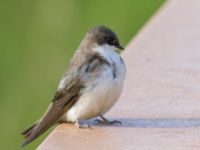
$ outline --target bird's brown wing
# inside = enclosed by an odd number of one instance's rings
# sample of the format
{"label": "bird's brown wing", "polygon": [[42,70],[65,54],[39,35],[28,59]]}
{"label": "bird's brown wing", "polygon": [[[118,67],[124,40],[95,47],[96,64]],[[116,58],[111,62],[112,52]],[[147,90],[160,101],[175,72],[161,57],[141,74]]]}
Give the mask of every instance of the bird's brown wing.
{"label": "bird's brown wing", "polygon": [[54,97],[52,101],[55,105],[57,107],[61,109],[63,109],[70,101],[74,100],[75,96],[77,99],[79,96],[80,89],[83,87],[83,82],[82,84],[81,79],[77,78],[76,78],[72,80],[71,81],[65,88],[57,90],[57,92],[56,92]]}
{"label": "bird's brown wing", "polygon": [[75,79],[77,80],[72,80],[67,88],[62,90],[63,91],[57,91],[54,99],[49,107],[47,111],[44,115],[41,120],[37,123],[33,125],[27,129],[22,133],[25,137],[25,141],[22,144],[22,146],[24,146],[32,141],[43,133],[51,127],[54,123],[58,121],[63,114],[75,103],[79,96],[79,92],[81,87],[81,84],[80,79]]}
{"label": "bird's brown wing", "polygon": [[64,113],[70,108],[71,108],[74,103],[79,99],[82,87],[83,88],[84,88],[84,84],[96,78],[101,67],[102,63],[102,59],[101,59],[97,57],[92,57],[94,58],[90,60],[85,63],[79,68],[74,72],[66,74],[67,78],[66,86],[62,89],[59,89],[56,93],[52,101],[52,102],[47,111],[42,118],[42,119],[35,124],[30,127],[23,132],[22,133],[25,137],[25,139],[21,146],[24,146],[32,141],[43,133],[50,128],[53,124],[57,122]]}

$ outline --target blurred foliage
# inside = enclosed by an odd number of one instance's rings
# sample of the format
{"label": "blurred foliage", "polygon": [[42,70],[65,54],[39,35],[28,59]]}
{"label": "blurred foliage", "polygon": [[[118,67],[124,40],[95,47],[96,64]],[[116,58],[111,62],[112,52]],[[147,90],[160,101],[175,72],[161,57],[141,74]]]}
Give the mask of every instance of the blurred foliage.
{"label": "blurred foliage", "polygon": [[[85,33],[91,28],[97,25],[105,25],[113,29],[119,35],[122,45],[126,45],[128,41],[132,38],[147,20],[160,6],[164,0],[103,0],[99,1],[89,0],[38,0],[1,0],[0,3],[0,116],[1,120],[0,129],[0,149],[13,150],[20,149],[19,145],[22,141],[20,134],[22,130],[30,125],[41,116],[47,107],[53,96],[59,80],[68,64],[70,58],[79,44]],[[46,137],[47,133],[26,147],[24,149],[35,149],[38,144]]]}

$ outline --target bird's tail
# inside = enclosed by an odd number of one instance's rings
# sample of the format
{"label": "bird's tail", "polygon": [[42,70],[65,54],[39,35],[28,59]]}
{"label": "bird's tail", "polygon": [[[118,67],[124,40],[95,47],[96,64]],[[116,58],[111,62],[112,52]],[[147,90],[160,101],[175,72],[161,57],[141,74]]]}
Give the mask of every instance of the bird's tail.
{"label": "bird's tail", "polygon": [[64,113],[64,111],[62,111],[57,107],[53,104],[51,104],[48,110],[42,118],[42,119],[31,126],[22,132],[22,136],[23,134],[25,139],[24,141],[21,145],[22,148],[24,146],[31,142],[50,128],[53,124],[57,122],[59,119]]}
{"label": "bird's tail", "polygon": [[30,134],[31,133],[33,129],[38,123],[37,122],[35,123],[23,131],[21,134],[25,136],[25,137],[29,135],[27,134]]}

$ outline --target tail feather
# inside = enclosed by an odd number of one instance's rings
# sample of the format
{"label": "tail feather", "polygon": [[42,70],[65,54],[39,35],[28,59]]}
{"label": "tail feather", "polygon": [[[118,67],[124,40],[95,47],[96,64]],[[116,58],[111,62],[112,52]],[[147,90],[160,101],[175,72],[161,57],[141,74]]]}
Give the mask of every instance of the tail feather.
{"label": "tail feather", "polygon": [[[64,103],[62,108],[60,108],[56,102],[51,104],[49,107],[49,108],[40,121],[34,124],[33,125],[22,132],[22,136],[23,134],[25,139],[24,141],[21,145],[21,147],[22,147],[30,143],[31,142],[46,131],[54,124],[59,121],[63,114],[76,102],[77,98],[77,96],[70,97],[70,100],[65,103]],[[63,97],[64,100],[67,97]],[[62,102],[61,99],[60,101]],[[66,96],[68,96],[67,94]]]}
{"label": "tail feather", "polygon": [[24,130],[21,134],[25,136],[32,131],[32,130],[37,124],[37,122],[35,123],[28,128]]}
{"label": "tail feather", "polygon": [[54,104],[52,104],[47,112],[41,120],[37,123],[33,124],[33,125],[22,132],[22,136],[23,134],[25,139],[24,141],[21,145],[22,148],[24,146],[31,142],[50,128],[53,124],[57,122],[62,115],[64,114],[64,111],[59,110]]}
{"label": "tail feather", "polygon": [[54,124],[59,121],[62,115],[73,105],[74,101],[69,101],[66,107],[61,109],[57,107],[54,103],[52,103],[47,111],[44,115],[42,119],[38,122],[34,124],[33,125],[22,132],[22,136],[23,134],[25,139],[24,141],[21,145],[21,147],[23,147],[31,142],[46,131]]}

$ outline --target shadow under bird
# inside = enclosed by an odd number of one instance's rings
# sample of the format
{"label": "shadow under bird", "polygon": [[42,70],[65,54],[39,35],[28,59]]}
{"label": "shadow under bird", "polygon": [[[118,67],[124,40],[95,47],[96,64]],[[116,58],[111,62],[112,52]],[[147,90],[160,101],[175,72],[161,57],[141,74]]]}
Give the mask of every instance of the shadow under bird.
{"label": "shadow under bird", "polygon": [[119,42],[117,35],[110,29],[104,26],[98,26],[88,31],[81,43],[79,47],[76,51],[72,59],[68,69],[64,74],[58,86],[58,88],[52,101],[48,109],[41,119],[28,128],[21,133],[24,135],[24,141],[21,146],[25,146],[49,129],[53,124],[61,122],[68,122],[75,123],[79,127],[87,127],[87,124],[81,124],[80,121],[90,119],[94,117],[99,117],[102,119],[97,121],[106,124],[119,123],[119,121],[110,121],[103,117],[103,116],[115,103],[118,99],[122,90],[126,69],[123,59],[117,54],[116,49],[123,49]]}

